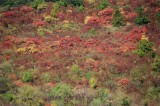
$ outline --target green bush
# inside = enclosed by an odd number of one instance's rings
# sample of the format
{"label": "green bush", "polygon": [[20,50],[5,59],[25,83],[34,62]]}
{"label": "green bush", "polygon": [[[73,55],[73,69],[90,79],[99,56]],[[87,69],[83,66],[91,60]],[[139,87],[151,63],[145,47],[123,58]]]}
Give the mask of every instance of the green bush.
{"label": "green bush", "polygon": [[73,92],[71,86],[66,84],[60,83],[58,83],[55,87],[51,89],[51,90],[50,96],[57,98],[57,97],[61,99],[66,99],[72,96],[73,96]]}
{"label": "green bush", "polygon": [[12,101],[15,97],[15,95],[11,92],[10,91],[6,93],[3,98],[7,101]]}
{"label": "green bush", "polygon": [[110,5],[108,1],[109,0],[100,0],[99,9],[103,10],[104,9],[108,6]]}
{"label": "green bush", "polygon": [[136,53],[138,56],[143,57],[148,53],[151,52],[153,53],[153,49],[154,43],[149,41],[145,39],[143,39],[139,41],[138,45],[138,49],[133,52]]}
{"label": "green bush", "polygon": [[147,24],[150,23],[150,19],[148,17],[144,16],[140,17],[138,17],[135,19],[135,23],[139,25]]}
{"label": "green bush", "polygon": [[126,20],[124,15],[120,13],[120,11],[119,10],[115,10],[115,13],[114,11],[112,22],[113,26],[117,27],[121,26],[125,26],[126,24]]}
{"label": "green bush", "polygon": [[145,16],[143,12],[145,10],[141,7],[137,9],[138,16],[135,20],[135,23],[139,25],[141,25],[150,23],[150,19],[146,16]]}
{"label": "green bush", "polygon": [[160,12],[157,12],[155,15],[156,20],[159,22],[160,22]]}
{"label": "green bush", "polygon": [[95,31],[97,31],[93,28],[88,31],[92,34],[95,34]]}
{"label": "green bush", "polygon": [[36,8],[41,4],[45,2],[45,0],[35,0],[32,2],[31,3],[32,8]]}
{"label": "green bush", "polygon": [[22,81],[25,82],[29,82],[33,80],[33,77],[32,72],[28,71],[27,72],[23,72],[22,75]]}
{"label": "green bush", "polygon": [[24,86],[23,86],[19,88],[18,89],[18,90],[15,96],[15,100],[16,104],[23,106],[41,106],[43,102],[43,98],[42,100],[43,94],[38,88],[30,86],[31,85],[26,85]]}
{"label": "green bush", "polygon": [[154,63],[152,65],[152,69],[157,72],[160,72],[160,56],[158,56],[154,59]]}

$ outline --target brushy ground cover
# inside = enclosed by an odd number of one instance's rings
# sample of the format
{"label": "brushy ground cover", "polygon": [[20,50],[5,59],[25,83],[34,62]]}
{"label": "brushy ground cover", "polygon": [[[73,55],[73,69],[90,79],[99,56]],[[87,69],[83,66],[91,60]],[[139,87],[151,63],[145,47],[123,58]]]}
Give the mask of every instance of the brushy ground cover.
{"label": "brushy ground cover", "polygon": [[0,0],[0,68],[0,105],[9,106],[159,106],[160,102],[160,32],[160,2],[157,0],[78,0]]}

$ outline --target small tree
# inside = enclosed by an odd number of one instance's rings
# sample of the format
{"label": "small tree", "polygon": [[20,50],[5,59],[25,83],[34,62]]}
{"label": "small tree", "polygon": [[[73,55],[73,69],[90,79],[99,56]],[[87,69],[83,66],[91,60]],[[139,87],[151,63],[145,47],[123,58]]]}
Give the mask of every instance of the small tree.
{"label": "small tree", "polygon": [[113,26],[117,27],[121,26],[125,26],[126,24],[126,20],[124,15],[120,13],[120,11],[119,10],[115,10],[115,13],[114,11],[112,22]]}

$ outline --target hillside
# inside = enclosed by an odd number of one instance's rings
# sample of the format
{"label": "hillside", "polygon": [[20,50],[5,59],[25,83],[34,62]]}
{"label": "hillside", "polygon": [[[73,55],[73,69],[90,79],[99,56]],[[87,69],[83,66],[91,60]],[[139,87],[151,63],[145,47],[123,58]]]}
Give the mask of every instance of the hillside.
{"label": "hillside", "polygon": [[160,0],[75,0],[0,0],[0,106],[159,106],[160,100]]}

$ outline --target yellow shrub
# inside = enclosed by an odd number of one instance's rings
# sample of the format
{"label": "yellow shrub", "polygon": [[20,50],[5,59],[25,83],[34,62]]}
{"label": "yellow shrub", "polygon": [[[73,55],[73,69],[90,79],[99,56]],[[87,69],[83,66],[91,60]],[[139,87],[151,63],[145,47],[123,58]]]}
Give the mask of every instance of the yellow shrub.
{"label": "yellow shrub", "polygon": [[84,22],[84,24],[87,24],[89,20],[91,17],[92,16],[86,16]]}
{"label": "yellow shrub", "polygon": [[95,3],[96,0],[85,0],[90,4]]}
{"label": "yellow shrub", "polygon": [[35,44],[32,44],[27,47],[18,48],[16,51],[19,53],[23,54],[34,53],[35,53],[39,51]]}
{"label": "yellow shrub", "polygon": [[48,5],[45,1],[44,3],[39,4],[37,8],[39,10],[45,9],[49,6]]}

